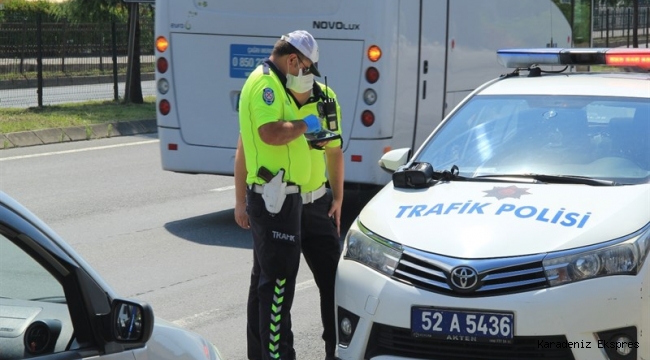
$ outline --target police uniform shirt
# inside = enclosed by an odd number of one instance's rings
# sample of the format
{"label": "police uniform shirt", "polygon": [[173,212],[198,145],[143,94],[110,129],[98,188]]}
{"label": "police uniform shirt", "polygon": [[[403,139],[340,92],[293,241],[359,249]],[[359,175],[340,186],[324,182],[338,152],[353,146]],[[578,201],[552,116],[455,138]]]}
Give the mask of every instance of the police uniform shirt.
{"label": "police uniform shirt", "polygon": [[[327,181],[326,174],[326,163],[324,150],[313,149],[310,151],[311,159],[311,175],[309,181],[301,186],[301,192],[310,192],[316,190]],[[310,114],[317,114],[321,119],[321,124],[324,129],[328,129],[326,119],[320,114],[319,107],[322,106],[323,94],[332,99],[336,100],[336,94],[330,88],[326,88],[325,85],[317,82],[314,88],[313,93],[309,100],[302,106],[298,110],[298,117],[303,118]],[[341,118],[340,107],[337,100],[337,111],[338,127],[334,132],[341,134]],[[342,139],[337,139],[329,142],[325,147],[328,148],[341,147],[342,143]]]}
{"label": "police uniform shirt", "polygon": [[297,109],[285,88],[286,78],[269,60],[257,67],[249,76],[242,89],[239,107],[239,122],[241,136],[245,153],[248,184],[262,184],[266,182],[257,176],[259,168],[263,166],[275,174],[281,169],[285,170],[284,180],[301,186],[309,181],[311,170],[311,156],[308,143],[304,136],[300,136],[287,144],[278,146],[265,144],[261,139],[258,130],[262,125],[281,120],[288,120],[303,119],[297,113]]}

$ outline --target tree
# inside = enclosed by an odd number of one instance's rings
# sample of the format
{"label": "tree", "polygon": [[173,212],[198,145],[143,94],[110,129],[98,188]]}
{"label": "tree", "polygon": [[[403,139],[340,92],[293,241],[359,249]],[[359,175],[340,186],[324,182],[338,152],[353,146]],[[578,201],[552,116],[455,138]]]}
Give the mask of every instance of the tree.
{"label": "tree", "polygon": [[128,7],[129,20],[128,24],[129,32],[129,39],[133,39],[133,43],[129,42],[129,50],[131,55],[129,61],[127,75],[124,103],[132,103],[141,104],[144,102],[143,98],[141,85],[140,56],[140,33],[139,10],[139,3],[131,3]]}
{"label": "tree", "polygon": [[[68,0],[62,8],[64,13],[59,16],[64,16],[73,21],[91,21],[89,22],[103,21],[107,22],[112,21],[115,17],[122,18],[127,17],[130,23],[127,24],[129,31],[135,31],[133,46],[132,63],[128,63],[128,68],[132,69],[132,72],[127,72],[127,85],[131,85],[125,90],[124,103],[130,103],[143,104],[143,100],[141,82],[140,57],[140,26],[138,13],[139,9],[138,3],[132,4],[126,4],[121,0]],[[131,20],[135,20],[135,26],[131,26]],[[132,37],[131,32],[128,37]]]}

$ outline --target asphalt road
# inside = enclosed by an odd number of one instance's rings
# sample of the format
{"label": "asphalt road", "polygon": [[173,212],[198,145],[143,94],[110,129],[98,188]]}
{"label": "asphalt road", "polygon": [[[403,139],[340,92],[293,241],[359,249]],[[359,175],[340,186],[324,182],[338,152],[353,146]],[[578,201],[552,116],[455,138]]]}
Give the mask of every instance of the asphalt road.
{"label": "asphalt road", "polygon": [[[203,335],[215,344],[228,360],[245,360],[245,308],[252,256],[250,234],[236,225],[233,218],[234,193],[232,177],[176,174],[161,170],[157,134],[144,136],[122,137],[87,141],[0,150],[0,189],[28,207],[74,247],[122,296],[144,300],[151,304],[156,315]],[[310,272],[303,259],[300,271],[292,315],[298,358],[312,360],[324,357],[319,312],[318,292]],[[356,215],[364,200],[347,193],[344,214],[346,227]]]}

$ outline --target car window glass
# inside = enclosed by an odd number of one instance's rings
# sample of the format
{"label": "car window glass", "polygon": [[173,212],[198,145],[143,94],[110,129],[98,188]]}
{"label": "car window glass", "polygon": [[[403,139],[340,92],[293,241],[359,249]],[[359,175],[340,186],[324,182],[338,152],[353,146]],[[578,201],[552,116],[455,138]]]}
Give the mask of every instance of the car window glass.
{"label": "car window glass", "polygon": [[645,183],[650,177],[650,105],[642,99],[575,96],[514,96],[476,96],[445,122],[441,128],[423,148],[416,160],[430,162],[436,169],[449,170],[453,164],[459,167],[461,175],[468,176],[532,173],[554,175],[571,175],[610,179],[625,183]]}
{"label": "car window glass", "polygon": [[33,299],[48,298],[54,299],[64,297],[64,292],[62,286],[52,275],[30,256],[0,233],[0,296],[16,299],[27,300]]}
{"label": "car window glass", "polygon": [[65,351],[73,336],[74,331],[63,287],[55,277],[51,274],[38,262],[1,232],[0,234],[0,359],[14,359],[38,356],[61,352]]}

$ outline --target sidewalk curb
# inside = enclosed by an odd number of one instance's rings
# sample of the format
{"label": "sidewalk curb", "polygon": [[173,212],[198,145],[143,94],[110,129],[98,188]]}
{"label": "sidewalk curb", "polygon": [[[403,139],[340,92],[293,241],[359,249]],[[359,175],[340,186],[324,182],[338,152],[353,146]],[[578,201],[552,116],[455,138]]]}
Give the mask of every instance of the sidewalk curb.
{"label": "sidewalk curb", "polygon": [[27,131],[4,134],[0,134],[0,150],[9,148],[35,146],[39,145],[105,138],[142,134],[157,133],[157,124],[155,119],[145,119],[147,120],[125,121],[118,121],[109,123],[95,124],[84,126]]}

